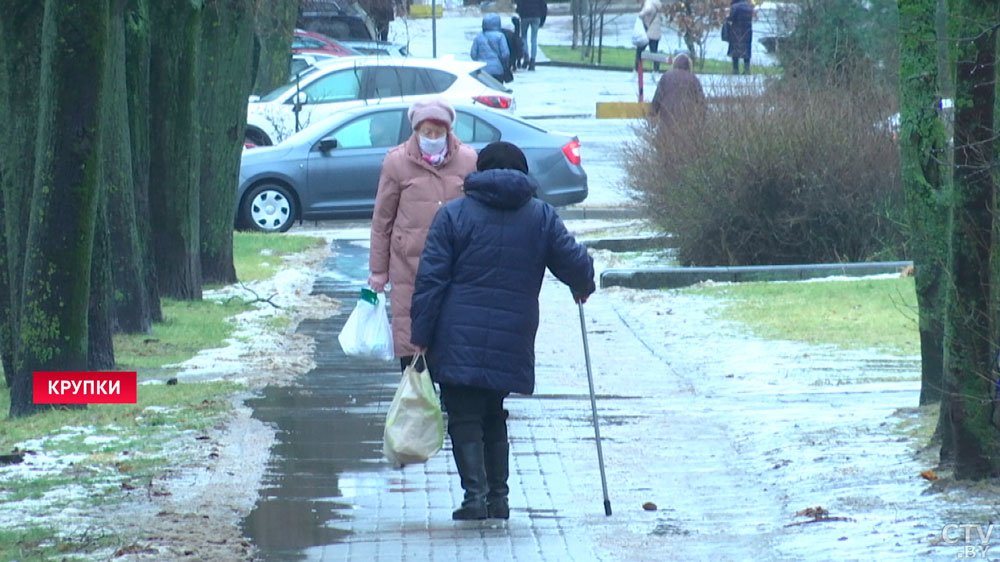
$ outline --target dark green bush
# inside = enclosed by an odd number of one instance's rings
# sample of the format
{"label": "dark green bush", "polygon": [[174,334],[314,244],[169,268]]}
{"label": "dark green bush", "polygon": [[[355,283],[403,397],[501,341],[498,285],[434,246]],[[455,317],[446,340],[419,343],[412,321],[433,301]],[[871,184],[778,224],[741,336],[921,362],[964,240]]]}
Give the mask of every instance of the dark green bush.
{"label": "dark green bush", "polygon": [[887,107],[894,104],[872,88],[811,87],[802,82],[785,83],[762,96],[733,91],[723,98],[713,97],[704,120],[693,117],[677,123],[668,131],[649,122],[638,127],[637,140],[626,146],[623,157],[628,186],[639,195],[651,223],[679,238],[678,258],[685,265],[738,265],[807,263],[897,259],[903,256],[903,195],[900,181],[898,150],[884,123]]}

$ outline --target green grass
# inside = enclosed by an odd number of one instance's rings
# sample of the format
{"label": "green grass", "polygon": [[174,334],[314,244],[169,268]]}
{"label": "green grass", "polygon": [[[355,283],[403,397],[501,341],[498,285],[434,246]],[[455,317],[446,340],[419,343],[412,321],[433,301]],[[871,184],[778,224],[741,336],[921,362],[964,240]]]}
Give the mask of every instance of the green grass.
{"label": "green grass", "polygon": [[43,527],[30,527],[25,529],[7,530],[0,530],[0,562],[45,562],[54,560],[67,561],[86,559],[78,554],[95,551],[108,543],[108,537],[102,536],[85,537],[81,540],[69,541],[65,539],[56,539],[57,530]]}
{"label": "green grass", "polygon": [[[635,49],[620,47],[604,47],[601,51],[601,59],[600,66],[605,67],[632,69],[635,62]],[[583,51],[579,49],[574,50],[567,46],[539,45],[539,47],[548,58],[554,62],[590,64],[591,60],[589,56],[585,59],[581,59]],[[707,59],[700,69],[696,64],[694,70],[696,74],[730,74],[732,69],[731,61]],[[751,66],[751,72],[755,74],[777,75],[781,73],[781,68],[772,66]],[[644,61],[644,69],[653,70],[653,61]],[[669,66],[661,64],[661,70],[668,70]],[[597,55],[595,51],[593,62],[597,64]]]}
{"label": "green grass", "polygon": [[847,349],[870,349],[897,355],[918,355],[919,349],[916,301],[913,278],[898,278],[800,283],[747,283],[683,289],[688,293],[705,295],[721,299],[720,306],[713,312],[724,318],[737,321],[747,326],[753,334],[763,338],[799,341],[812,344],[828,344]]}
{"label": "green grass", "polygon": [[[0,417],[0,452],[7,453],[17,444],[27,440],[59,433],[66,427],[93,427],[96,434],[119,436],[119,440],[111,443],[82,446],[82,440],[70,439],[59,442],[60,451],[68,453],[108,454],[120,450],[136,450],[150,445],[160,427],[169,426],[182,430],[201,431],[213,425],[215,416],[231,409],[227,397],[241,390],[243,386],[229,382],[201,382],[172,385],[158,384],[139,385],[136,404],[93,404],[84,409],[58,409],[42,411],[31,416],[19,418]],[[0,387],[0,411],[9,411],[9,389]],[[144,411],[149,406],[156,406],[163,410],[155,412]]]}
{"label": "green grass", "polygon": [[246,301],[239,299],[228,301],[178,301],[170,299],[161,299],[164,322],[154,324],[151,334],[118,334],[114,336],[114,349],[118,368],[122,370],[148,369],[181,362],[195,356],[199,350],[221,346],[226,338],[230,336],[235,327],[225,319],[252,308]]}
{"label": "green grass", "polygon": [[[19,500],[42,497],[78,484],[88,491],[86,498],[55,500],[65,505],[49,506],[57,511],[71,505],[110,508],[123,499],[121,485],[143,486],[171,467],[190,463],[193,450],[185,446],[217,425],[232,410],[231,397],[246,388],[231,382],[181,382],[176,385],[140,384],[136,404],[89,405],[86,409],[55,409],[20,418],[0,417],[0,452],[7,453],[17,446],[33,448],[54,456],[83,455],[83,459],[55,473],[30,474],[16,481],[0,479],[0,509]],[[164,321],[154,325],[149,335],[115,335],[114,346],[119,370],[133,369],[141,371],[163,370],[163,365],[182,362],[203,349],[221,346],[235,327],[226,319],[251,308],[246,301],[179,301],[164,299],[162,305]],[[22,527],[0,530],[0,560],[74,560],[87,553],[112,544],[119,537],[82,534],[57,540],[52,529]],[[237,233],[234,238],[234,261],[238,276],[246,282],[271,276],[283,262],[284,256],[326,244],[324,240],[312,237]],[[287,328],[288,319],[280,316],[268,321],[262,330]],[[0,412],[9,412],[10,400],[9,389],[3,386],[0,390]],[[106,440],[92,440],[88,436],[110,437]]]}
{"label": "green grass", "polygon": [[283,256],[302,252],[326,244],[325,240],[315,237],[281,234],[273,234],[242,232],[234,232],[234,262],[238,279],[244,282],[265,279],[273,275],[281,264]]}

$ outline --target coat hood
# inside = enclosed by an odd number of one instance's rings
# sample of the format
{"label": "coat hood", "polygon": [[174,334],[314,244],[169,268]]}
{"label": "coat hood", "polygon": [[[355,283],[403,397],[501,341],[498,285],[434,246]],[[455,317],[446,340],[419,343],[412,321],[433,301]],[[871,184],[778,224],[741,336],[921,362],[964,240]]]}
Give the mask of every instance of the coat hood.
{"label": "coat hood", "polygon": [[537,180],[517,170],[505,169],[494,169],[469,174],[465,180],[464,189],[467,196],[492,207],[503,209],[517,209],[521,207],[534,197],[538,188]]}
{"label": "coat hood", "polygon": [[501,31],[501,19],[499,15],[494,13],[484,15],[482,22],[482,27],[483,31]]}

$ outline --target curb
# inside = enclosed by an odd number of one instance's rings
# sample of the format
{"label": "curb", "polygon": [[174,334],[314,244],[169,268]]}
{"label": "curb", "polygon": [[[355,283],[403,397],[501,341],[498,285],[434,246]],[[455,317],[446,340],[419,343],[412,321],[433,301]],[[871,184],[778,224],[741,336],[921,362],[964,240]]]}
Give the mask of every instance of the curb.
{"label": "curb", "polygon": [[564,220],[612,219],[638,219],[641,215],[638,209],[626,207],[609,207],[599,208],[577,207],[564,207],[556,209],[559,217]]}
{"label": "curb", "polygon": [[670,236],[655,236],[651,237],[642,237],[610,238],[591,240],[580,240],[580,243],[588,248],[596,250],[607,250],[613,252],[627,252],[651,250],[660,250],[668,248],[672,248],[676,246],[676,239]]}
{"label": "curb", "polygon": [[835,275],[856,277],[881,274],[894,274],[911,265],[912,261],[897,261],[893,262],[882,262],[815,264],[727,267],[671,267],[640,269],[610,269],[603,272],[600,278],[600,288],[615,286],[640,289],[665,289],[686,287],[703,281],[730,282],[775,281],[783,280],[787,281],[826,277]]}

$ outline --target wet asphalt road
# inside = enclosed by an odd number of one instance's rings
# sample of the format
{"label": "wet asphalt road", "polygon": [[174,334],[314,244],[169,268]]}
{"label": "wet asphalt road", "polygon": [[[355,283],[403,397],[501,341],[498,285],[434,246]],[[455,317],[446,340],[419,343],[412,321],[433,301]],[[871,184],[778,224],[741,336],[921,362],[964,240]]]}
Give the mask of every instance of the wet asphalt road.
{"label": "wet asphalt road", "polygon": [[[261,397],[248,402],[258,419],[274,424],[279,432],[257,506],[244,522],[244,531],[258,546],[261,558],[268,560],[299,560],[303,549],[342,541],[349,532],[330,523],[351,517],[351,503],[342,499],[345,494],[338,486],[338,475],[348,471],[361,471],[381,463],[381,441],[384,416],[399,378],[398,366],[392,362],[370,361],[347,357],[335,339],[354,305],[344,305],[339,314],[327,319],[303,322],[298,330],[316,339],[316,368],[298,379],[293,386],[267,387]],[[368,248],[346,242],[334,242],[333,255],[323,268],[342,275],[318,277],[313,291],[352,304],[367,274]]]}

